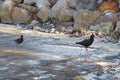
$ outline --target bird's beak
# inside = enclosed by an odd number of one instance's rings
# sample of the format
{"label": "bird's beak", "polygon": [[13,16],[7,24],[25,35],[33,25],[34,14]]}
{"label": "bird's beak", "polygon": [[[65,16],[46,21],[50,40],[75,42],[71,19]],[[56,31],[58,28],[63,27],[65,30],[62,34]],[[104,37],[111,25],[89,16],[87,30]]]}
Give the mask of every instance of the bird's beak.
{"label": "bird's beak", "polygon": [[94,38],[98,39],[98,36],[94,36]]}

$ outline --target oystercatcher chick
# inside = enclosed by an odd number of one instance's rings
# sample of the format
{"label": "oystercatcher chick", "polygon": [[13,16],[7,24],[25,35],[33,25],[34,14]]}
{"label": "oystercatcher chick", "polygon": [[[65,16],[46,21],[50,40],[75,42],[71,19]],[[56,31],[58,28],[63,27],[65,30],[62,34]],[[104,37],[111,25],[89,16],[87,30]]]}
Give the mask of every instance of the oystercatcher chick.
{"label": "oystercatcher chick", "polygon": [[14,41],[18,44],[20,44],[24,41],[23,36],[22,34],[20,37],[21,38],[19,38],[15,40]]}
{"label": "oystercatcher chick", "polygon": [[92,34],[89,39],[86,39],[80,42],[76,42],[76,44],[79,44],[85,47],[87,53],[88,49],[87,48],[94,42],[94,38],[97,38]]}

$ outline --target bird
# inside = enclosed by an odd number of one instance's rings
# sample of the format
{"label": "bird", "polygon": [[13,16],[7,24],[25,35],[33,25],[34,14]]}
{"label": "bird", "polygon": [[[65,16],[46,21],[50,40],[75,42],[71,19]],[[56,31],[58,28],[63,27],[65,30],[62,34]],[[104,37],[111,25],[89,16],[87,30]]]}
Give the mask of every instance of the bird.
{"label": "bird", "polygon": [[15,39],[14,41],[18,44],[20,44],[24,41],[23,36],[22,34],[20,37],[20,38]]}
{"label": "bird", "polygon": [[94,38],[98,38],[96,36],[92,34],[89,39],[86,39],[82,41],[74,43],[77,44],[79,44],[85,47],[87,53],[88,49],[87,49],[91,44],[92,46],[93,41],[94,43]]}

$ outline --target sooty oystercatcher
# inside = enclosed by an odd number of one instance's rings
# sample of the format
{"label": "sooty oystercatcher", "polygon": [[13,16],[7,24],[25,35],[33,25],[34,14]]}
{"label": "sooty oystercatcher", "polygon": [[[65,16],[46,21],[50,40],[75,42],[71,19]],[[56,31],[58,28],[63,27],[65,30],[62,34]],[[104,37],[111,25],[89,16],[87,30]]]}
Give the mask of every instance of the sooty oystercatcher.
{"label": "sooty oystercatcher", "polygon": [[88,51],[87,47],[88,47],[93,43],[94,39],[95,38],[97,38],[92,34],[89,39],[86,39],[80,42],[76,42],[76,44],[79,44],[84,46],[86,50],[87,51]]}
{"label": "sooty oystercatcher", "polygon": [[22,43],[24,41],[23,36],[22,34],[20,37],[21,38],[19,38],[15,40],[14,41],[18,44]]}

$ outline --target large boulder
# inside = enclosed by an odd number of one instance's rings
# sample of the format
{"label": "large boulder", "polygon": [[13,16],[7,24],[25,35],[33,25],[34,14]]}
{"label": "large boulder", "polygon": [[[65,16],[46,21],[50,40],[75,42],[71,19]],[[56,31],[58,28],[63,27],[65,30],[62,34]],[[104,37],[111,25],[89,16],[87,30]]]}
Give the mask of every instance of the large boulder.
{"label": "large boulder", "polygon": [[116,14],[112,14],[110,15],[106,15],[102,16],[95,21],[90,27],[90,29],[94,30],[101,31],[108,34],[112,32],[115,28],[116,27],[117,19],[118,19]]}
{"label": "large boulder", "polygon": [[76,9],[79,10],[83,9],[86,10],[95,10],[97,5],[97,0],[76,0],[77,5],[76,3]]}
{"label": "large boulder", "polygon": [[96,5],[97,1],[95,0],[90,1],[92,0],[58,0],[56,4],[52,7],[51,12],[53,18],[57,18],[61,21],[67,21],[72,20],[74,10],[75,11],[77,11],[85,9],[86,10],[95,10],[96,9]]}
{"label": "large boulder", "polygon": [[86,10],[79,10],[81,11],[76,11],[74,14],[74,18],[73,16],[74,22],[74,29],[77,30],[81,30],[81,28],[86,28],[87,27],[97,19],[100,15],[100,13],[99,12],[95,12]]}
{"label": "large boulder", "polygon": [[40,9],[44,7],[45,6],[49,7],[50,6],[52,5],[50,4],[49,0],[35,0],[36,6]]}
{"label": "large boulder", "polygon": [[51,12],[51,16],[55,18],[59,18],[57,17],[59,16],[62,9],[66,6],[67,6],[67,4],[66,0],[58,0],[56,4],[52,7]]}
{"label": "large boulder", "polygon": [[32,21],[32,16],[29,12],[29,11],[26,10],[21,8],[16,7],[13,9],[12,16],[13,23],[27,23]]}
{"label": "large boulder", "polygon": [[43,23],[45,19],[50,17],[50,8],[46,6],[43,6],[39,11],[37,15],[38,15],[39,18],[43,20]]}
{"label": "large boulder", "polygon": [[0,7],[0,12],[1,22],[6,23],[12,23],[12,16],[11,16],[13,8],[15,5],[15,3],[11,0],[7,0],[1,4]]}
{"label": "large boulder", "polygon": [[73,20],[73,16],[74,10],[69,8],[64,7],[60,12],[60,15],[58,17],[59,21],[64,22]]}

